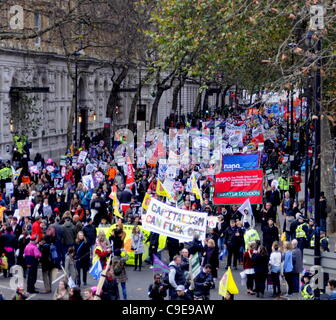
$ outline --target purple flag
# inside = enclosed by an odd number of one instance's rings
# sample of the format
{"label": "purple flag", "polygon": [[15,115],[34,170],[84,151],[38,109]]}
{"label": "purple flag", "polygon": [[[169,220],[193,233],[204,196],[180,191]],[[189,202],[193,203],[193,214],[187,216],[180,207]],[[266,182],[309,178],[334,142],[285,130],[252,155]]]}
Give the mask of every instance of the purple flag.
{"label": "purple flag", "polygon": [[169,267],[162,262],[157,256],[153,254],[154,259],[153,260],[153,266],[152,270],[155,271],[163,272],[168,273],[169,273]]}

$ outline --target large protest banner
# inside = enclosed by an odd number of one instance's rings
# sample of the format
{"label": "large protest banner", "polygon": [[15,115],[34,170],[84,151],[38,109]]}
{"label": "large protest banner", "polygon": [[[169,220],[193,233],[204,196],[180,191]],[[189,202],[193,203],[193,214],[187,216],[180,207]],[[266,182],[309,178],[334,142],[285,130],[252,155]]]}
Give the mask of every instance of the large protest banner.
{"label": "large protest banner", "polygon": [[223,172],[216,175],[215,181],[214,204],[217,205],[223,205],[242,204],[245,200],[250,199],[251,204],[258,204],[262,203],[262,192],[263,170],[244,170],[240,171]]}
{"label": "large protest banner", "polygon": [[259,167],[259,156],[258,152],[253,154],[249,154],[227,155],[223,155],[223,166],[222,168],[224,172],[230,171],[249,170],[258,169]]}
{"label": "large protest banner", "polygon": [[[132,231],[134,227],[134,225],[128,225],[124,224],[123,229],[126,234],[126,236],[124,240],[124,248],[126,251],[128,256],[128,260],[126,262],[127,265],[134,265],[135,261],[135,257],[134,252],[131,248],[132,248]],[[114,224],[109,227],[105,228],[96,228],[97,233],[98,235],[100,231],[103,231],[108,239],[111,235],[113,230],[116,228],[116,224]],[[165,236],[160,235],[159,239],[159,243],[158,250],[160,251],[164,249],[166,245],[166,241],[167,237]],[[145,237],[145,241],[149,236],[150,235],[150,231],[146,230],[141,226],[138,226],[139,228],[143,233]],[[148,256],[148,246],[145,242],[144,244],[144,248],[145,248],[143,255],[143,262]]]}
{"label": "large protest banner", "polygon": [[205,239],[207,222],[207,213],[189,211],[176,208],[161,202],[153,198],[152,198],[147,210],[146,214],[142,216],[142,226],[147,230],[151,231],[177,239],[181,242],[187,242],[192,241],[195,234],[199,234],[201,240]]}

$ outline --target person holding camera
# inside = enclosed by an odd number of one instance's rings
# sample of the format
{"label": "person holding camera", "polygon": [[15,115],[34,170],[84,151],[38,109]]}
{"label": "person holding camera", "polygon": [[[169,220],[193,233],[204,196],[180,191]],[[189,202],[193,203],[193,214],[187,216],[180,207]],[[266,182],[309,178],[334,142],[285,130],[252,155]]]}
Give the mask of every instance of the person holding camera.
{"label": "person holding camera", "polygon": [[195,300],[209,300],[210,293],[210,289],[214,286],[214,283],[211,272],[212,268],[210,264],[206,264],[201,272],[195,277],[194,282],[194,294]]}
{"label": "person holding camera", "polygon": [[155,274],[154,277],[154,283],[149,286],[148,291],[148,295],[151,300],[156,301],[163,301],[167,295],[167,286],[162,282],[161,275],[159,274]]}

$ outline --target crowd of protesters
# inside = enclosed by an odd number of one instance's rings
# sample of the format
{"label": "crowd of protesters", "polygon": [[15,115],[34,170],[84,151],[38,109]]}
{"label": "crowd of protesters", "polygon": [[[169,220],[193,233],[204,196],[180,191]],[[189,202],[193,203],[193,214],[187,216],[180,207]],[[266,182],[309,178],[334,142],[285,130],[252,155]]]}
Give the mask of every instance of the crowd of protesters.
{"label": "crowd of protesters", "polygon": [[[0,206],[1,218],[0,239],[1,269],[4,277],[11,277],[10,268],[16,264],[22,267],[28,293],[51,293],[53,274],[62,269],[66,277],[60,281],[54,295],[55,300],[82,300],[81,286],[87,286],[87,274],[91,266],[99,259],[104,270],[109,256],[113,256],[99,299],[106,300],[127,299],[127,275],[126,262],[128,257],[124,245],[125,234],[124,225],[132,225],[132,249],[135,255],[134,271],[142,272],[142,258],[148,242],[149,259],[144,262],[153,264],[153,254],[158,255],[159,235],[153,232],[146,238],[139,228],[144,211],[141,205],[146,193],[164,202],[164,197],[158,196],[155,191],[158,177],[158,166],[146,165],[135,169],[135,185],[127,185],[127,169],[114,158],[113,151],[121,144],[126,143],[125,137],[116,140],[110,149],[106,147],[100,134],[91,138],[87,136],[83,139],[82,148],[70,152],[62,164],[51,159],[45,159],[39,154],[31,161],[27,152],[15,156],[12,162],[8,161],[0,163]],[[246,281],[247,294],[263,298],[266,284],[273,283],[273,297],[281,295],[280,274],[284,276],[288,287],[287,296],[301,291],[299,275],[303,272],[303,248],[314,248],[316,227],[312,214],[304,208],[304,202],[298,198],[302,182],[300,174],[303,151],[298,143],[295,149],[294,159],[290,165],[287,156],[289,152],[284,126],[276,119],[258,113],[252,116],[253,120],[267,130],[274,128],[277,137],[263,140],[263,148],[260,152],[260,164],[264,171],[264,203],[252,206],[254,212],[239,212],[238,205],[228,206],[215,206],[212,201],[214,179],[203,174],[204,167],[198,163],[181,167],[175,179],[181,182],[184,187],[180,194],[181,203],[179,207],[185,210],[207,212],[209,216],[218,216],[217,227],[208,230],[205,242],[195,236],[193,242],[183,243],[168,237],[166,244],[170,261],[167,275],[156,273],[148,291],[148,297],[153,300],[162,300],[168,296],[173,300],[206,300],[210,298],[210,291],[216,287],[221,259],[225,262],[225,268],[244,271],[242,276]],[[247,112],[244,116],[236,115],[226,119],[220,114],[196,118],[189,115],[179,122],[173,117],[167,118],[164,128],[201,128],[203,120],[227,121],[235,125],[247,124],[246,131],[240,150],[252,140],[253,121],[246,121]],[[322,223],[320,232],[321,250],[329,252],[329,244],[326,235],[326,199],[322,191],[320,200]],[[202,270],[195,279],[190,279],[188,258],[192,255],[198,255]],[[202,195],[203,203],[185,188],[189,178],[195,176]],[[120,203],[129,205],[125,212],[119,208],[123,218],[115,217],[111,194],[114,189]],[[30,200],[30,214],[21,217],[17,203],[21,200]],[[45,290],[41,292],[36,291],[37,271],[41,265]],[[96,288],[86,288],[83,293],[85,300],[97,299]],[[86,164],[80,164],[73,160],[84,150],[88,152]],[[108,227],[116,223],[110,238],[103,232],[97,233],[96,228]],[[21,300],[27,298],[23,287],[19,287],[13,299]],[[93,186],[88,186],[82,178],[91,174]],[[329,284],[335,299],[335,282],[331,279]],[[305,292],[304,298],[313,296],[304,284]],[[6,184],[13,182],[13,189],[8,191]],[[282,215],[285,221],[281,226],[278,212]],[[305,273],[303,284],[310,275]],[[88,164],[94,165],[88,171]],[[119,295],[119,285],[123,294]]]}

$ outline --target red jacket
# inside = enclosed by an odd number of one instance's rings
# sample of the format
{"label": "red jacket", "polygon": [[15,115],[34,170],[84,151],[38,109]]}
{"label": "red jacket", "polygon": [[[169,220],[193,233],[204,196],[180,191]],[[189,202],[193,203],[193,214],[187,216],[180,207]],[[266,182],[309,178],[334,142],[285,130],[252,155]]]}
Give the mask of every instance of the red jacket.
{"label": "red jacket", "polygon": [[249,250],[245,252],[244,251],[243,260],[243,268],[245,269],[249,269],[254,267],[254,264],[251,257],[250,258],[249,252],[250,252],[252,256],[253,250]]}
{"label": "red jacket", "polygon": [[31,236],[38,236],[38,241],[40,241],[43,237],[43,233],[42,229],[40,225],[41,224],[39,220],[35,221],[32,225],[32,231]]}
{"label": "red jacket", "polygon": [[295,176],[295,175],[292,177],[294,182],[295,192],[300,192],[301,190],[301,186],[302,180],[301,176]]}

